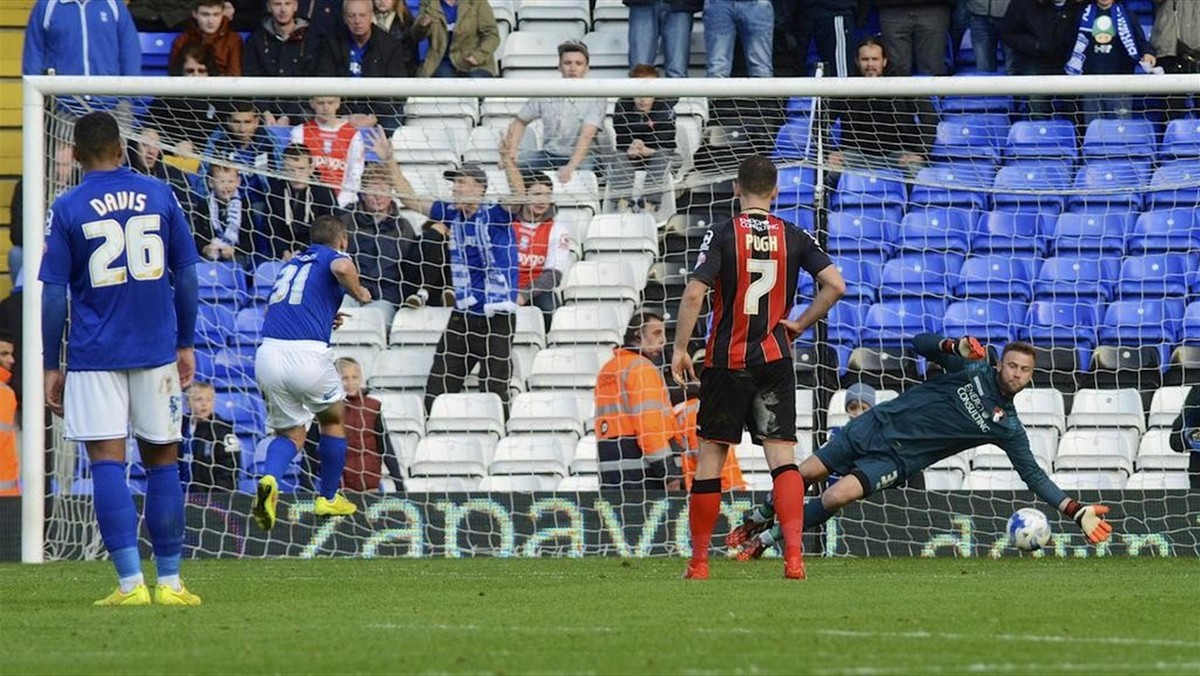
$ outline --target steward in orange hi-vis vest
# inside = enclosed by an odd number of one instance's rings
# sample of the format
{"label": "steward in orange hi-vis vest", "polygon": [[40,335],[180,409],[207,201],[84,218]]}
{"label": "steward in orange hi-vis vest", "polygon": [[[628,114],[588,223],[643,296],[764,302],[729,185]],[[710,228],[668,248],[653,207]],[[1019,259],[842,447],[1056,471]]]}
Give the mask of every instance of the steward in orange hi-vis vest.
{"label": "steward in orange hi-vis vest", "polygon": [[595,392],[595,422],[601,489],[674,490],[679,487],[679,457],[682,446],[682,436],[677,426],[666,383],[659,368],[652,360],[660,354],[665,343],[665,328],[661,317],[647,311],[634,314],[625,337],[625,346],[614,349],[614,357],[603,366],[597,377]]}
{"label": "steward in orange hi-vis vest", "polygon": [[11,377],[11,369],[14,363],[14,348],[11,338],[0,335],[0,496],[15,496],[20,494],[19,474],[20,468],[16,440],[17,436],[16,423],[17,402],[15,392],[8,383]]}
{"label": "steward in orange hi-vis vest", "polygon": [[[690,397],[675,407],[676,420],[684,441],[684,451],[682,457],[682,471],[685,490],[690,490],[695,470],[699,449],[699,439],[696,432],[696,418],[699,408],[699,398]],[[736,457],[732,450],[727,455],[721,474],[721,491],[745,490],[747,486]]]}

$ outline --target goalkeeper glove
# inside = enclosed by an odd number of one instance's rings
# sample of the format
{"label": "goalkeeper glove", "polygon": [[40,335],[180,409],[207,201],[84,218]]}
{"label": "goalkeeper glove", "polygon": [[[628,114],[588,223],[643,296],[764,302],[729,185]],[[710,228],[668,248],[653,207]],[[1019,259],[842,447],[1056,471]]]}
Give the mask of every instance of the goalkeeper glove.
{"label": "goalkeeper glove", "polygon": [[955,354],[967,360],[980,360],[986,358],[986,351],[976,338],[969,336],[965,336],[956,340],[952,339],[944,339],[941,343],[941,347],[942,351],[948,354]]}
{"label": "goalkeeper glove", "polygon": [[1112,526],[1102,517],[1109,512],[1109,507],[1102,505],[1091,505],[1085,506],[1074,500],[1070,500],[1064,510],[1066,515],[1075,520],[1091,544],[1097,544],[1107,540],[1112,531]]}

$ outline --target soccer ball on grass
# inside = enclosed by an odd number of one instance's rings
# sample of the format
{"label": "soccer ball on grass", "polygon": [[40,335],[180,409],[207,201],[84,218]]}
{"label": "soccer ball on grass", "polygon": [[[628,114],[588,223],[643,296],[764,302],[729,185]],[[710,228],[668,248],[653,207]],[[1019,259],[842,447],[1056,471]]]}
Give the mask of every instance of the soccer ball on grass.
{"label": "soccer ball on grass", "polygon": [[1008,519],[1006,531],[1012,544],[1019,550],[1029,552],[1038,550],[1048,543],[1051,532],[1048,520],[1042,512],[1033,508],[1021,508]]}

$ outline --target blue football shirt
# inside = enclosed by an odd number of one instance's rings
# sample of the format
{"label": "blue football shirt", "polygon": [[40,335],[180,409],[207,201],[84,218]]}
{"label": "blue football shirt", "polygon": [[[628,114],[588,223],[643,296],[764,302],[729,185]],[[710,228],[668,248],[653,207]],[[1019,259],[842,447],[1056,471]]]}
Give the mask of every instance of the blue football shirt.
{"label": "blue football shirt", "polygon": [[[501,299],[490,299],[487,292],[489,275],[495,275],[493,282],[502,281],[508,300],[515,305],[518,285],[518,264],[516,239],[512,224],[512,213],[497,205],[483,205],[469,218],[458,208],[446,202],[434,201],[430,210],[430,218],[447,224],[451,230],[449,246],[460,251],[466,268],[457,270],[451,254],[451,275],[457,299],[472,297],[477,301],[465,309],[468,313],[483,314],[485,305],[497,302]],[[492,258],[492,266],[487,262]]]}
{"label": "blue football shirt", "polygon": [[87,172],[79,185],[54,201],[46,222],[46,248],[39,275],[42,283],[68,285],[70,293],[70,323],[67,354],[68,371],[106,371],[156,367],[176,361],[177,334],[174,291],[169,274],[195,264],[199,259],[187,220],[169,184],[124,168]]}
{"label": "blue football shirt", "polygon": [[299,340],[329,342],[333,323],[344,296],[344,291],[332,270],[332,263],[341,258],[349,258],[347,254],[322,244],[314,244],[281,267],[272,290],[263,327],[263,337],[285,340]]}

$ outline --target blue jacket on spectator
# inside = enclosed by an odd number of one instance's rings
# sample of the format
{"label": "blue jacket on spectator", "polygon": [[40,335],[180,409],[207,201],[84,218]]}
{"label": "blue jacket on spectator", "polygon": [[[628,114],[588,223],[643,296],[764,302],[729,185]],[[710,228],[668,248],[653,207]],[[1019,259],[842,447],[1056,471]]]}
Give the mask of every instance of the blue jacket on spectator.
{"label": "blue jacket on spectator", "polygon": [[31,12],[26,29],[22,68],[23,75],[41,75],[52,69],[59,75],[141,75],[142,60],[139,36],[131,15],[123,0],[37,0]]}

